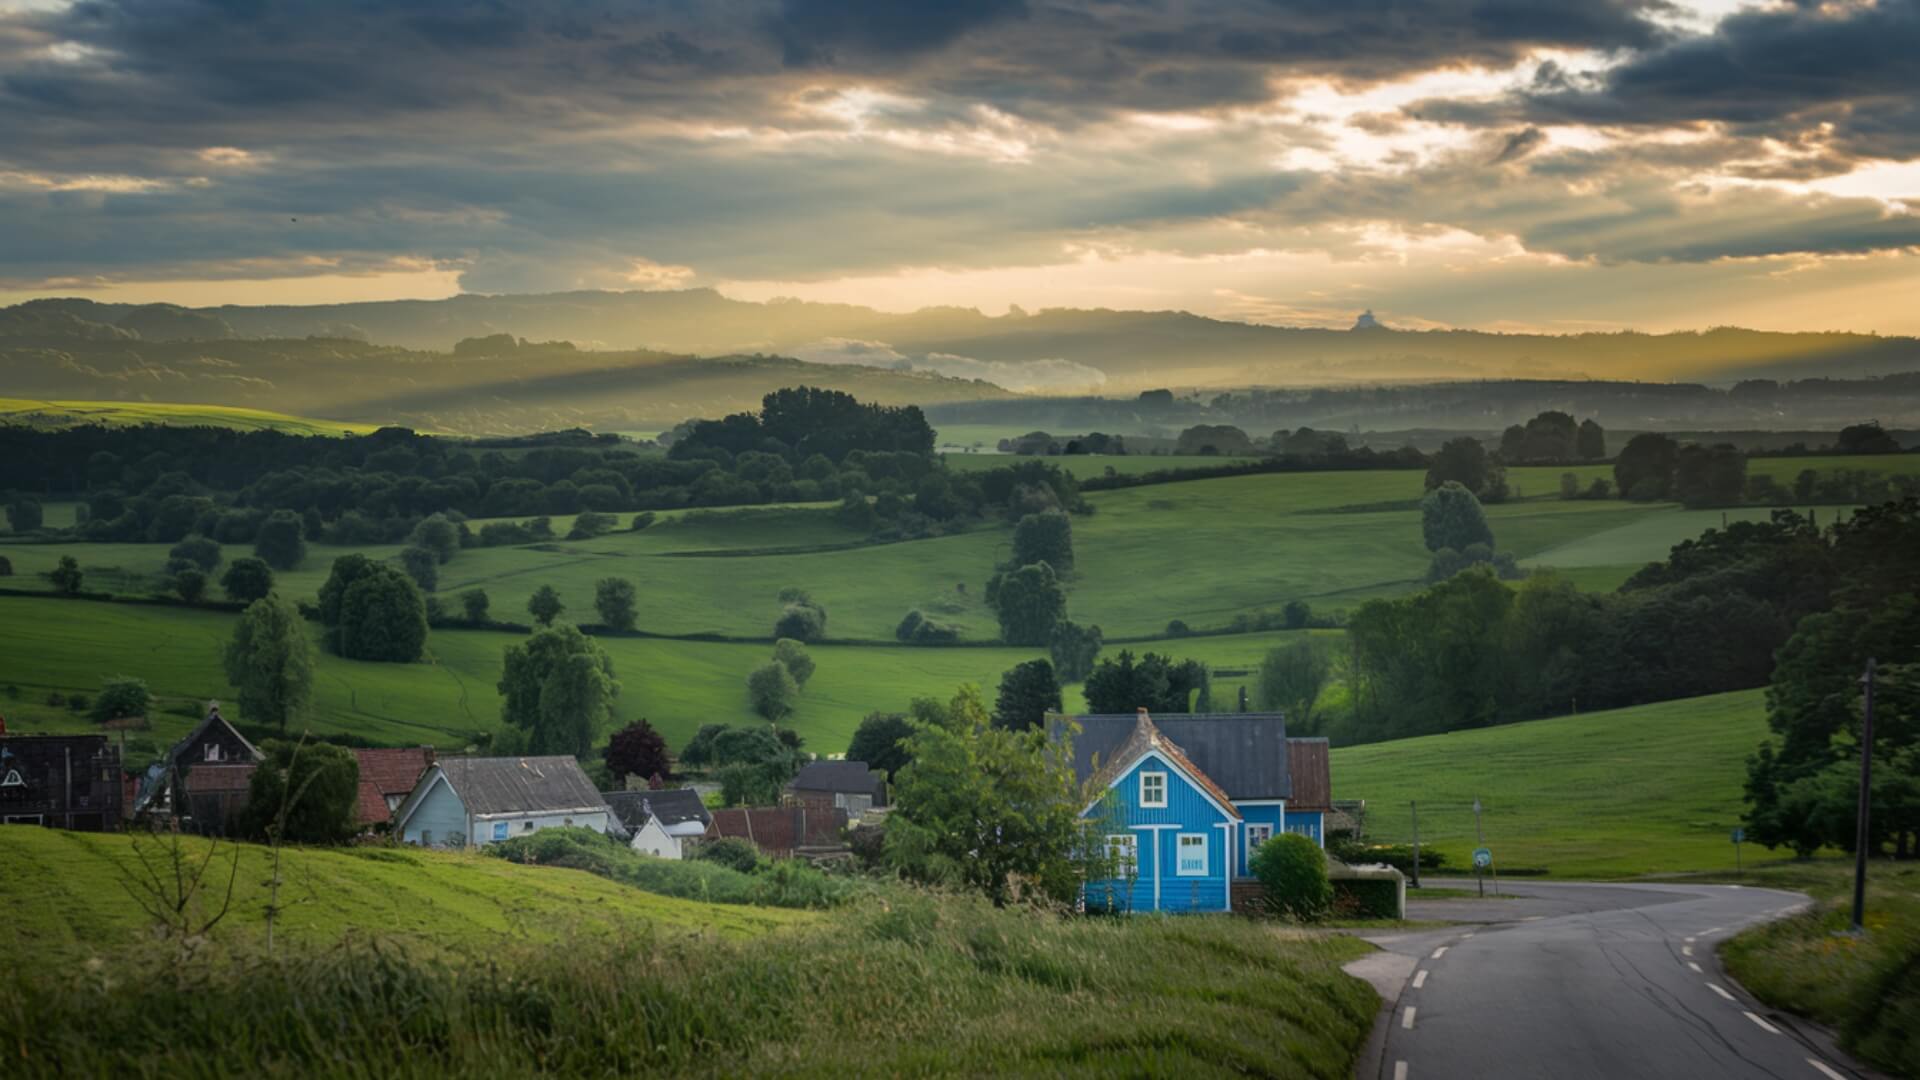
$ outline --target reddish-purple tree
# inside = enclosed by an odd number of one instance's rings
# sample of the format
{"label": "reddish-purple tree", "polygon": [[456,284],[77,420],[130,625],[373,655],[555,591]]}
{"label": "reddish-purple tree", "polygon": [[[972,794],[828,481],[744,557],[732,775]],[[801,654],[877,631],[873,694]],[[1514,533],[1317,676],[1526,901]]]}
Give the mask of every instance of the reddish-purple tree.
{"label": "reddish-purple tree", "polygon": [[626,777],[633,775],[644,777],[670,776],[672,762],[666,741],[643,717],[613,734],[604,752],[606,762],[616,785],[625,786]]}

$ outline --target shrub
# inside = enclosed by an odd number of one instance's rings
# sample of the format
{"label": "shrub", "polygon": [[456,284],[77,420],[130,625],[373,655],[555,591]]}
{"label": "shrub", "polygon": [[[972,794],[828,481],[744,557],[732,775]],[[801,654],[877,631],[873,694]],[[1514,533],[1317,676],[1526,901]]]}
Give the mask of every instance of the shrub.
{"label": "shrub", "polygon": [[411,546],[400,552],[399,561],[402,569],[422,591],[431,592],[437,589],[438,577],[438,567],[441,561],[435,550],[420,546]]}
{"label": "shrub", "polygon": [[656,514],[651,511],[642,511],[633,517],[630,527],[631,531],[643,531],[656,521]]}
{"label": "shrub", "polygon": [[757,848],[750,841],[736,837],[722,837],[717,839],[701,843],[692,852],[692,858],[715,863],[743,873],[750,873],[757,869],[761,862],[761,857]]}
{"label": "shrub", "polygon": [[1339,878],[1332,881],[1332,910],[1339,918],[1396,919],[1402,916],[1399,904],[1399,887],[1396,881],[1373,879]]}
{"label": "shrub", "polygon": [[64,595],[77,595],[81,590],[84,580],[84,576],[75,558],[71,556],[61,556],[56,569],[47,573],[48,578],[58,592]]}
{"label": "shrub", "polygon": [[514,862],[581,869],[656,894],[720,903],[799,908],[829,908],[850,899],[856,887],[847,880],[831,878],[801,863],[789,859],[752,874],[716,862],[699,859],[673,861],[642,855],[595,831],[576,827],[541,830],[482,848],[485,854]]}
{"label": "shrub", "polygon": [[1251,867],[1254,875],[1264,887],[1269,908],[1277,913],[1303,920],[1319,919],[1329,908],[1333,897],[1325,855],[1313,841],[1297,833],[1280,833],[1261,844],[1253,853]]}
{"label": "shrub", "polygon": [[596,538],[612,530],[618,524],[615,515],[588,510],[578,514],[566,539],[571,540],[580,540]]}
{"label": "shrub", "polygon": [[1192,632],[1190,626],[1183,620],[1176,619],[1169,621],[1165,629],[1165,636],[1173,638],[1190,636]]}
{"label": "shrub", "polygon": [[960,634],[958,629],[926,617],[917,609],[905,615],[895,630],[896,639],[904,643],[923,645],[948,644],[958,640]]}
{"label": "shrub", "polygon": [[144,680],[132,677],[120,676],[106,680],[99,695],[92,705],[91,713],[93,721],[100,722],[129,717],[145,717],[152,708],[152,697]]}
{"label": "shrub", "polygon": [[609,577],[597,581],[595,589],[595,606],[603,625],[616,631],[630,631],[634,629],[637,619],[637,591],[633,583],[625,579]]}
{"label": "shrub", "polygon": [[490,602],[489,596],[483,589],[469,589],[459,595],[466,621],[474,625],[483,625],[488,622]]}
{"label": "shrub", "polygon": [[798,688],[803,689],[816,669],[816,665],[803,644],[796,640],[783,638],[776,641],[773,655],[773,659],[787,668]]}
{"label": "shrub", "polygon": [[824,636],[827,617],[824,607],[812,600],[811,596],[803,590],[791,587],[781,590],[778,598],[784,606],[774,628],[774,638],[790,638],[807,643],[816,642]]}
{"label": "shrub", "polygon": [[[1359,843],[1347,838],[1329,838],[1327,850],[1332,857],[1350,865],[1385,864],[1413,877],[1413,850],[1410,845],[1387,844],[1370,845]],[[1419,855],[1419,868],[1425,871],[1440,871],[1447,863],[1446,855],[1430,846],[1421,848]]]}
{"label": "shrub", "polygon": [[197,603],[205,594],[208,580],[206,574],[200,570],[191,567],[176,571],[170,585],[183,602],[190,604]]}

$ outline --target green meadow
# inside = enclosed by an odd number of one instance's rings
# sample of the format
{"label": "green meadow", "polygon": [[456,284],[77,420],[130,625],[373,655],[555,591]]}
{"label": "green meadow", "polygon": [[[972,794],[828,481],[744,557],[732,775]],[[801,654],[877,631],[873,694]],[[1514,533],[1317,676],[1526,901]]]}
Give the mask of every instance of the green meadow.
{"label": "green meadow", "polygon": [[171,403],[92,401],[58,401],[0,398],[0,422],[39,427],[61,428],[87,424],[126,426],[148,424],[221,427],[242,430],[273,430],[302,435],[368,434],[378,425],[309,418],[240,407]]}
{"label": "green meadow", "polygon": [[[1367,835],[1378,842],[1410,843],[1414,802],[1418,801],[1419,840],[1449,858],[1449,872],[1469,869],[1478,838],[1471,805],[1481,801],[1484,838],[1499,866],[1545,869],[1555,877],[1601,879],[1687,871],[1733,872],[1736,860],[1729,831],[1741,822],[1745,760],[1767,736],[1763,690],[1753,690],[1333,750],[1334,798],[1367,800]],[[1748,844],[1742,854],[1748,867],[1791,858]]]}

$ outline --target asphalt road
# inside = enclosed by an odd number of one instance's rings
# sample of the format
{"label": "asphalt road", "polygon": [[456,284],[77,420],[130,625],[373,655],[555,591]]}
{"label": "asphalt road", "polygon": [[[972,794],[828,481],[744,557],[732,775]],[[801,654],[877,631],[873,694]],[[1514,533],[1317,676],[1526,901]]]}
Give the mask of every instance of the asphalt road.
{"label": "asphalt road", "polygon": [[1410,906],[1409,918],[1441,918],[1474,923],[1438,931],[1367,936],[1384,950],[1364,971],[1392,1008],[1359,1073],[1368,1080],[1452,1080],[1456,1078],[1750,1080],[1825,1080],[1873,1076],[1848,1063],[1822,1035],[1758,1004],[1728,980],[1715,958],[1715,945],[1747,925],[1779,916],[1806,902],[1798,893],[1714,885],[1605,885],[1502,882],[1501,891],[1518,899],[1432,901]]}

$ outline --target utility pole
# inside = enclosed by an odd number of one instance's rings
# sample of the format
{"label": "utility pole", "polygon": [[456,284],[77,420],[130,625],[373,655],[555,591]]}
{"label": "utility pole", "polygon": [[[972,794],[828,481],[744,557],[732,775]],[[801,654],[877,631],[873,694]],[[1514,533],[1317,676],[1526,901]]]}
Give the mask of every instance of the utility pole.
{"label": "utility pole", "polygon": [[1420,888],[1420,847],[1418,831],[1417,806],[1417,801],[1410,801],[1410,808],[1412,815],[1412,844],[1413,848],[1412,879],[1411,886],[1416,889]]}
{"label": "utility pole", "polygon": [[[1472,807],[1475,818],[1477,846],[1484,847],[1484,836],[1481,817],[1482,807],[1480,800],[1476,797]],[[1476,882],[1480,896],[1485,897],[1485,884],[1483,872],[1476,862]]]}
{"label": "utility pole", "polygon": [[1851,932],[1857,935],[1864,933],[1865,883],[1869,842],[1871,760],[1873,733],[1873,694],[1876,670],[1875,659],[1869,658],[1861,682],[1864,688],[1864,708],[1861,735],[1861,764],[1856,826],[1856,860]]}

